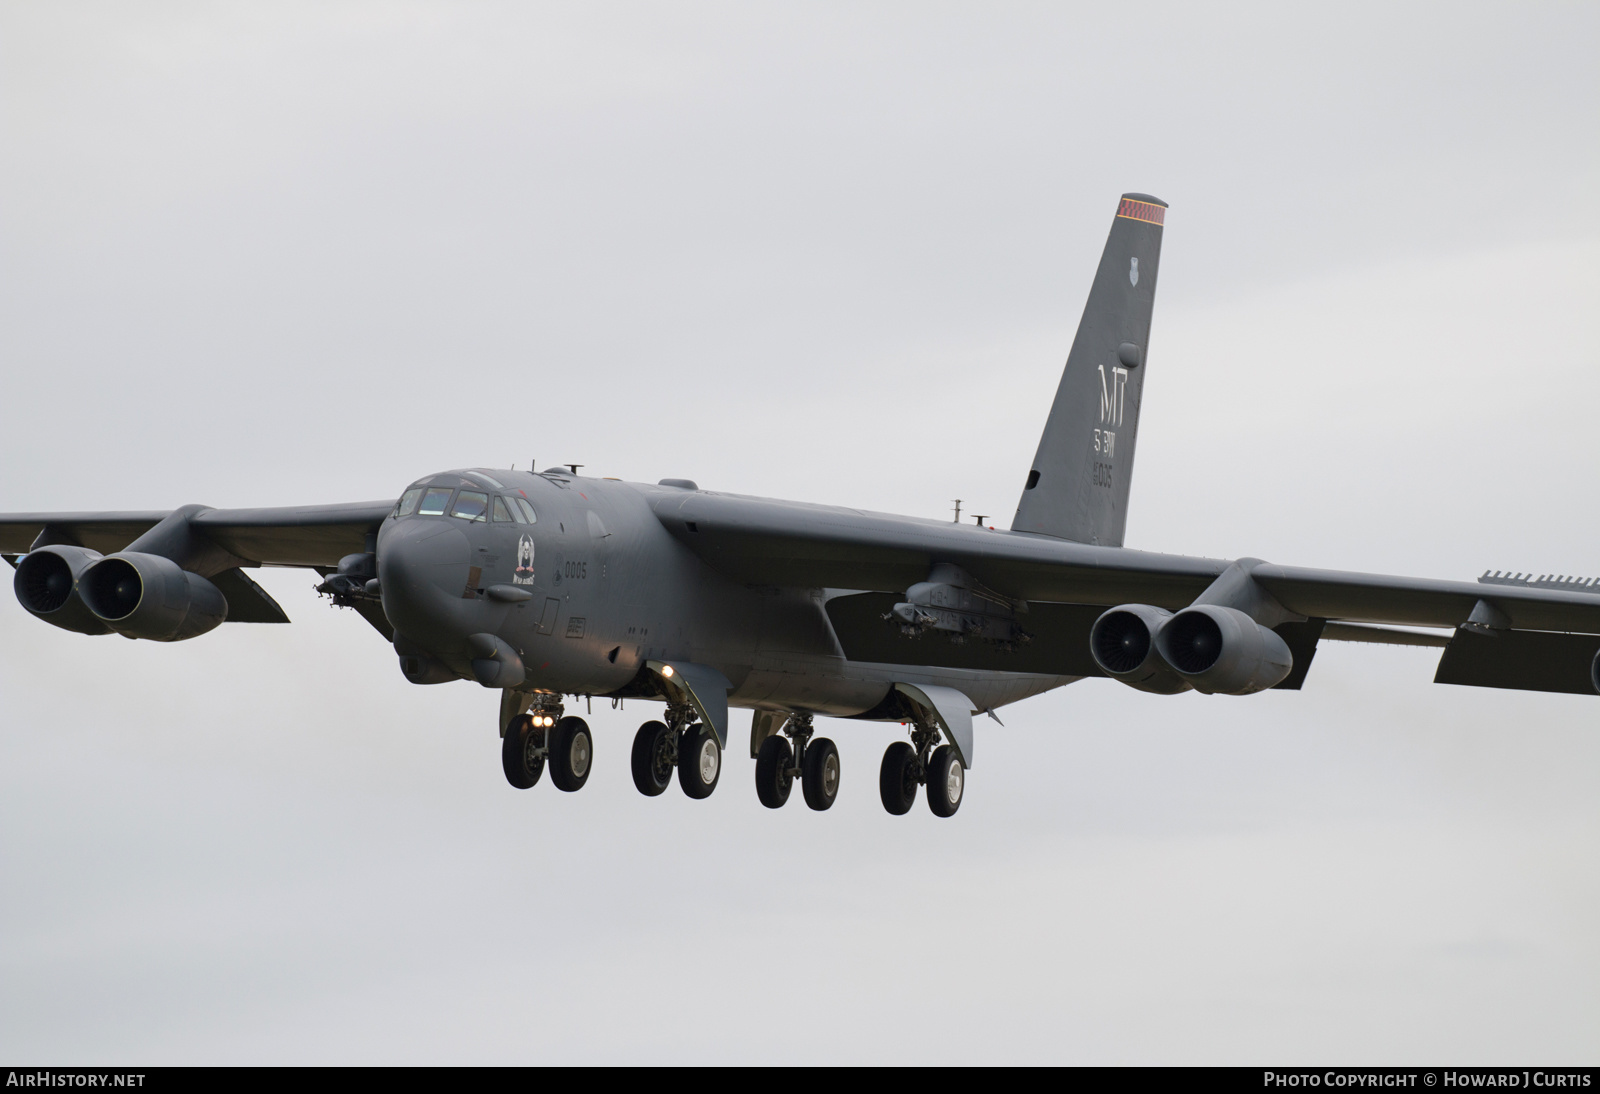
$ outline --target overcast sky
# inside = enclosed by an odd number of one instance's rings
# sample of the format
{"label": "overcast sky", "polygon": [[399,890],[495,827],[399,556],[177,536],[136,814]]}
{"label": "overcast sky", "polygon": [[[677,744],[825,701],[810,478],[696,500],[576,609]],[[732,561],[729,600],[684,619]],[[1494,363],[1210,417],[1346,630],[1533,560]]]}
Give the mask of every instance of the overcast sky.
{"label": "overcast sky", "polygon": [[[1593,4],[1252,6],[1004,4],[102,4],[0,3],[0,511],[290,504],[393,497],[413,477],[442,468],[583,462],[586,472],[939,517],[954,499],[1009,523],[1120,192],[1148,192],[1170,202],[1128,536],[1133,547],[1464,580],[1490,569],[1599,573],[1600,386],[1600,9]],[[711,800],[639,797],[626,770],[631,733],[653,708],[596,706],[597,770],[582,794],[507,788],[499,769],[495,694],[469,684],[414,688],[371,627],[315,598],[309,572],[262,572],[293,626],[234,625],[176,646],[62,633],[0,603],[0,1056],[43,1063],[360,1062],[1596,1062],[1600,1048],[1600,703],[1586,698],[1433,686],[1433,652],[1324,643],[1302,693],[1151,697],[1096,679],[1006,709],[977,728],[977,762],[957,818],[887,817],[876,797],[877,762],[899,727],[826,721],[844,760],[839,805],[762,810],[737,750]]]}

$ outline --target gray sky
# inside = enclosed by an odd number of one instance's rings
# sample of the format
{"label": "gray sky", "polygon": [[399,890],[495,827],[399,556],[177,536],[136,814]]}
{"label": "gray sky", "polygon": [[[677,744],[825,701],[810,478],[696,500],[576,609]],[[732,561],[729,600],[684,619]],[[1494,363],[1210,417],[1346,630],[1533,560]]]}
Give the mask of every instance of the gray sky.
{"label": "gray sky", "polygon": [[[1170,202],[1128,543],[1138,547],[1453,578],[1496,568],[1595,574],[1600,262],[1600,12],[1592,4],[1249,6],[886,5],[96,4],[0,2],[0,510],[285,504],[389,497],[414,476],[447,467],[580,461],[593,473],[937,516],[955,499],[1009,521],[1120,192],[1144,190]],[[231,626],[179,646],[67,635],[0,604],[0,1054],[43,1062],[1595,1062],[1600,1055],[1600,710],[1591,699],[1433,686],[1431,653],[1324,644],[1303,693],[1164,699],[1093,680],[1013,707],[981,728],[967,802],[954,821],[882,813],[875,768],[896,727],[827,722],[845,764],[840,803],[828,814],[760,809],[739,755],[708,802],[638,796],[625,752],[648,707],[595,709],[599,766],[583,794],[509,790],[498,768],[494,694],[470,685],[413,688],[369,626],[316,600],[307,572],[265,571],[293,627]]]}

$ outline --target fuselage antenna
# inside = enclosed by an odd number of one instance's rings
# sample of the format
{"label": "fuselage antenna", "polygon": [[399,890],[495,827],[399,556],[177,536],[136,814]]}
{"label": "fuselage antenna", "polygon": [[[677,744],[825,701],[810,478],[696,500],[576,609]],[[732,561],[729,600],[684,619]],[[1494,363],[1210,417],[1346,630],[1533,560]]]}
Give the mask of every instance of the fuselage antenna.
{"label": "fuselage antenna", "polygon": [[959,523],[961,502],[961,499],[954,499],[954,523]]}

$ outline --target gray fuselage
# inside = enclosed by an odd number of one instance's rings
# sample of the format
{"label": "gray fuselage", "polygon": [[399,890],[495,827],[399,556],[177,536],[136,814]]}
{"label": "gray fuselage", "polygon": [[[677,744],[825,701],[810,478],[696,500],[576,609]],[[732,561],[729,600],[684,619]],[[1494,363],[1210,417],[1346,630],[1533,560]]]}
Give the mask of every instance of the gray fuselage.
{"label": "gray fuselage", "polygon": [[[396,630],[396,646],[423,649],[461,678],[472,679],[470,635],[490,634],[504,640],[521,658],[528,675],[522,687],[556,694],[628,695],[647,659],[690,661],[715,667],[731,682],[730,706],[850,717],[869,714],[882,705],[896,682],[953,686],[969,696],[977,709],[993,709],[1078,679],[1070,676],[852,662],[846,658],[824,608],[829,598],[858,590],[747,585],[721,575],[669,532],[653,506],[686,492],[685,487],[648,485],[562,474],[480,470],[443,473],[421,480],[411,488],[456,488],[443,513],[392,515],[382,524],[376,544],[383,610]],[[488,511],[475,519],[450,514],[464,490],[490,498]],[[526,499],[536,518],[531,524],[518,519],[517,498]],[[496,521],[495,497],[509,500]]]}

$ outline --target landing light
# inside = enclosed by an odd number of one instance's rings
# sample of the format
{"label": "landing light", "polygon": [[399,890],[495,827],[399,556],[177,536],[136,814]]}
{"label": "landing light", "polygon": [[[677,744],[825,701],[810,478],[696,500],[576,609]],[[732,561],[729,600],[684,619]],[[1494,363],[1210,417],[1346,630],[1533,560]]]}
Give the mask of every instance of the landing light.
{"label": "landing light", "polygon": [[671,678],[674,674],[674,669],[670,666],[664,666],[662,670],[662,675],[667,678]]}

